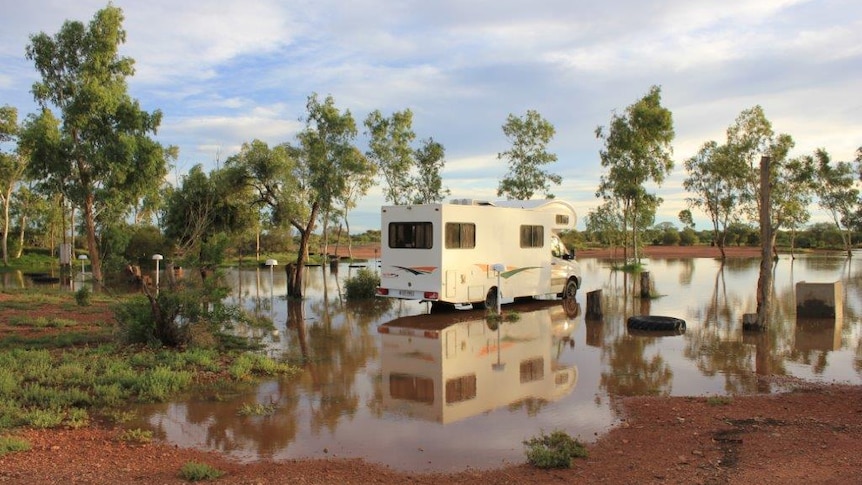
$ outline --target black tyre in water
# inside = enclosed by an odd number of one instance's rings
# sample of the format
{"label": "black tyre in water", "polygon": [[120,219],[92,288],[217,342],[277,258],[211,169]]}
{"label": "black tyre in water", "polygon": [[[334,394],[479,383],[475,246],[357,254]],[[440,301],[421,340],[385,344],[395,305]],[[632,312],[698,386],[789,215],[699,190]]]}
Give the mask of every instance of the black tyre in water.
{"label": "black tyre in water", "polygon": [[651,315],[630,316],[627,321],[627,326],[629,330],[648,331],[656,331],[669,332],[684,333],[686,326],[685,321],[675,317]]}

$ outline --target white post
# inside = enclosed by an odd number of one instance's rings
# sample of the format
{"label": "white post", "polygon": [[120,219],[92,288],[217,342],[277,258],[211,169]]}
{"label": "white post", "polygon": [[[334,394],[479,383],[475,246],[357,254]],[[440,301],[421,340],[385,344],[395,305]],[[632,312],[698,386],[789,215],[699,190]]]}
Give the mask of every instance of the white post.
{"label": "white post", "polygon": [[499,263],[492,265],[492,270],[496,272],[497,276],[497,287],[496,310],[497,314],[501,316],[501,297],[502,293],[501,288],[501,274],[505,269],[505,265]]}
{"label": "white post", "polygon": [[160,266],[160,262],[164,257],[160,254],[154,254],[151,259],[155,261],[155,292],[158,297],[159,291],[159,280]]}
{"label": "white post", "polygon": [[83,276],[85,273],[85,262],[88,258],[87,255],[78,255],[78,258],[81,262],[81,266],[82,270],[81,271],[82,275],[82,279],[83,281]]}

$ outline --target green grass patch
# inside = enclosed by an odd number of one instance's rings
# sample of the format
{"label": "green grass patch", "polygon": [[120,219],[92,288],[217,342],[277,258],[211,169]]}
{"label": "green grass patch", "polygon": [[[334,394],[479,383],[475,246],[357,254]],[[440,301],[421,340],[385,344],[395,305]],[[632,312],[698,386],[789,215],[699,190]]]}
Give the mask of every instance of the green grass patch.
{"label": "green grass patch", "polygon": [[22,438],[6,435],[2,435],[0,438],[0,457],[8,453],[26,451],[32,447],[29,442]]}
{"label": "green grass patch", "polygon": [[526,453],[528,461],[533,466],[544,469],[555,468],[571,468],[572,459],[588,457],[588,452],[584,446],[565,432],[557,430],[548,435],[544,433],[523,442],[526,447]]}
{"label": "green grass patch", "polygon": [[56,335],[48,335],[36,337],[24,337],[16,335],[9,336],[0,340],[0,351],[14,349],[55,349],[103,344],[112,340],[112,336],[107,329],[103,332],[66,332]]}
{"label": "green grass patch", "polygon": [[179,475],[182,479],[193,482],[198,481],[205,481],[218,479],[225,473],[207,464],[198,462],[191,461],[184,464],[180,471]]}
{"label": "green grass patch", "polygon": [[152,442],[153,432],[148,430],[143,430],[139,428],[125,430],[120,433],[117,439],[123,442],[138,444],[146,444]]}
{"label": "green grass patch", "polygon": [[11,317],[8,321],[8,325],[35,328],[57,328],[61,329],[71,326],[77,325],[76,320],[60,318],[52,317],[38,317],[34,318],[27,316],[20,315]]}
{"label": "green grass patch", "polygon": [[119,347],[112,344],[92,348],[68,348],[61,352],[31,349],[0,350],[0,429],[22,426],[40,428],[88,426],[92,415],[105,414],[116,422],[122,421],[115,410],[136,402],[162,402],[194,389],[199,381],[213,387],[215,381],[223,389],[250,381],[259,376],[290,376],[299,369],[258,354],[242,353],[219,353],[215,350],[195,349],[187,351],[163,350],[156,351],[145,347]]}

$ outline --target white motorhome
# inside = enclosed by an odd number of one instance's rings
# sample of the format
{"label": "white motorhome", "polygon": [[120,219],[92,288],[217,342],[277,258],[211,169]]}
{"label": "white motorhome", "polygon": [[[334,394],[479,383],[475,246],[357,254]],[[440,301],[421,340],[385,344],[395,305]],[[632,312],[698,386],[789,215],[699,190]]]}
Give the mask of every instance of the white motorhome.
{"label": "white motorhome", "polygon": [[[448,304],[495,307],[499,303],[510,303],[520,297],[550,298],[560,296],[574,297],[581,284],[581,271],[572,251],[568,250],[558,237],[559,231],[575,228],[576,214],[571,204],[557,199],[541,200],[485,202],[459,198],[447,204],[429,204],[386,206],[382,207],[381,242],[381,282],[377,292],[380,296]],[[497,298],[498,285],[500,290],[499,302]]]}

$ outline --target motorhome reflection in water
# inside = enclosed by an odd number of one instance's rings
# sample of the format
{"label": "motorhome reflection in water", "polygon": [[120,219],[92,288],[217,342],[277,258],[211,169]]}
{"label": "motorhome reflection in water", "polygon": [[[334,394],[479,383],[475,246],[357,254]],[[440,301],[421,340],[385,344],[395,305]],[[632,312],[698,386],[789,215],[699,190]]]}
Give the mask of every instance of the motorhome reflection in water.
{"label": "motorhome reflection in water", "polygon": [[581,285],[581,272],[573,252],[566,248],[559,238],[560,231],[575,228],[576,214],[571,204],[557,199],[543,200],[485,202],[468,199],[458,199],[446,204],[431,204],[383,206],[381,222],[381,283],[377,293],[381,296],[453,305],[496,306],[499,286],[501,303],[508,303],[522,297],[550,298],[564,295],[573,297]]}

